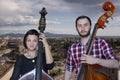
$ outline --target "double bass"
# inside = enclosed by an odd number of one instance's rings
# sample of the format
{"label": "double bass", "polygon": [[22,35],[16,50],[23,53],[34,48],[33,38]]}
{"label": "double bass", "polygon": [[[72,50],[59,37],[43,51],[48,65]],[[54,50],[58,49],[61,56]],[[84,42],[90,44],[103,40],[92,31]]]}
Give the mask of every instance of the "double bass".
{"label": "double bass", "polygon": [[[77,77],[77,80],[110,80],[109,77],[101,72],[100,73],[100,69],[104,68],[105,67],[96,64],[92,65],[83,63],[83,65],[82,63]],[[115,11],[115,6],[111,3],[113,2],[107,1],[103,4],[103,8],[106,12],[101,16],[100,17],[94,27],[91,38],[89,42],[88,47],[86,54],[89,55],[90,55],[91,50],[93,45],[96,34],[98,29],[100,28],[104,29],[105,25],[105,23],[108,23],[108,20],[107,19],[112,16]]]}
{"label": "double bass", "polygon": [[[39,41],[38,44],[38,52],[36,64],[36,68],[22,76],[19,80],[55,80],[43,70],[42,69],[42,54],[43,50],[42,52],[43,48],[43,44],[42,41]],[[46,27],[46,20],[45,16],[47,13],[45,8],[42,8],[41,13],[40,11],[41,17],[39,21],[39,25],[38,30],[39,28],[40,32],[44,33],[44,31]]]}

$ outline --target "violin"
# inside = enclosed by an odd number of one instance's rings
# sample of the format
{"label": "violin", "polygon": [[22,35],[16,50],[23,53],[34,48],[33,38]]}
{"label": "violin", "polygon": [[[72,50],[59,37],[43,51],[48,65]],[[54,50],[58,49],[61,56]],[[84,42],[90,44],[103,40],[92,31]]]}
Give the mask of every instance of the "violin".
{"label": "violin", "polygon": [[[107,1],[102,5],[104,6],[102,6],[105,11],[107,11],[102,15],[100,16],[96,24],[95,23],[95,27],[94,27],[92,35],[90,41],[88,45],[87,53],[89,56],[94,42],[94,41],[97,31],[99,28],[104,29],[105,26],[106,28],[105,23],[108,23],[108,20],[107,19],[111,17],[113,16],[111,15],[113,15],[115,11],[115,7],[112,2],[108,1]],[[102,69],[103,67],[104,66],[97,65],[83,64],[82,64],[79,71],[77,78],[77,80],[110,80],[109,77],[104,74],[100,72],[98,72],[100,71],[96,69]]]}

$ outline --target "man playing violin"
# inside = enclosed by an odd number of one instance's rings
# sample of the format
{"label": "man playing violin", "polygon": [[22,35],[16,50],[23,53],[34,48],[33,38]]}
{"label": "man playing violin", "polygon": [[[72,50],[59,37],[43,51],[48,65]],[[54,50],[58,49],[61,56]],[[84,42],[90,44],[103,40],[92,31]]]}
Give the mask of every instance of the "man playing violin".
{"label": "man playing violin", "polygon": [[91,36],[90,32],[91,30],[91,24],[92,26],[90,18],[86,16],[79,16],[76,20],[76,29],[78,33],[80,38],[74,43],[70,46],[68,50],[66,64],[66,68],[64,80],[69,80],[71,79],[71,75],[75,68],[75,78],[77,78],[80,68],[80,67],[82,63],[93,64],[97,64],[105,67],[112,68],[118,68],[119,65],[114,52],[112,48],[105,40],[95,37],[92,49],[89,56],[88,54],[87,56],[87,50],[88,44],[90,40]]}

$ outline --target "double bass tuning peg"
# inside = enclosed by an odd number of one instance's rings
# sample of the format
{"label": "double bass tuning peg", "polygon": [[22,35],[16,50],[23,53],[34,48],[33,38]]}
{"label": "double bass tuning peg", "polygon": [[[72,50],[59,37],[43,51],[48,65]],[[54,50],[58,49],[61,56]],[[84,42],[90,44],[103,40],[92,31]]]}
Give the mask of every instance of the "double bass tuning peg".
{"label": "double bass tuning peg", "polygon": [[105,28],[108,26],[104,25],[104,29]]}
{"label": "double bass tuning peg", "polygon": [[107,21],[106,19],[106,23],[109,23],[108,19]]}
{"label": "double bass tuning peg", "polygon": [[[109,21],[107,20],[104,22],[109,23]],[[109,17],[112,19],[113,21],[113,17]]]}
{"label": "double bass tuning peg", "polygon": [[113,20],[113,17],[110,18]]}

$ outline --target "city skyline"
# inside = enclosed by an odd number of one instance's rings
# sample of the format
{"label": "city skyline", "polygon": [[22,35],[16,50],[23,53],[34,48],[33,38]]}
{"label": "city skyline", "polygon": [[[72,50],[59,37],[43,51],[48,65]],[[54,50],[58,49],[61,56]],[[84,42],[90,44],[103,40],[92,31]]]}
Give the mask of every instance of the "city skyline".
{"label": "city skyline", "polygon": [[[78,16],[82,15],[86,15],[90,17],[92,21],[92,29],[101,15],[105,13],[106,12],[102,9],[102,5],[106,0],[73,0],[75,1],[71,0],[1,0],[0,3],[0,34],[13,33],[24,33],[30,29],[35,28],[33,29],[38,29],[39,21],[41,14],[40,16],[39,11],[44,7],[45,7],[48,13],[46,16],[46,21],[47,23],[45,32],[48,32],[58,34],[77,34],[76,30],[75,29],[75,20]],[[107,26],[103,31],[102,29],[98,30],[98,31],[97,35],[110,36],[120,36],[119,31],[120,27],[120,14],[119,16],[120,8],[120,0],[108,0],[110,1],[114,4],[116,9],[114,14],[113,15],[113,20],[111,19],[109,19],[109,24],[107,24]]]}

